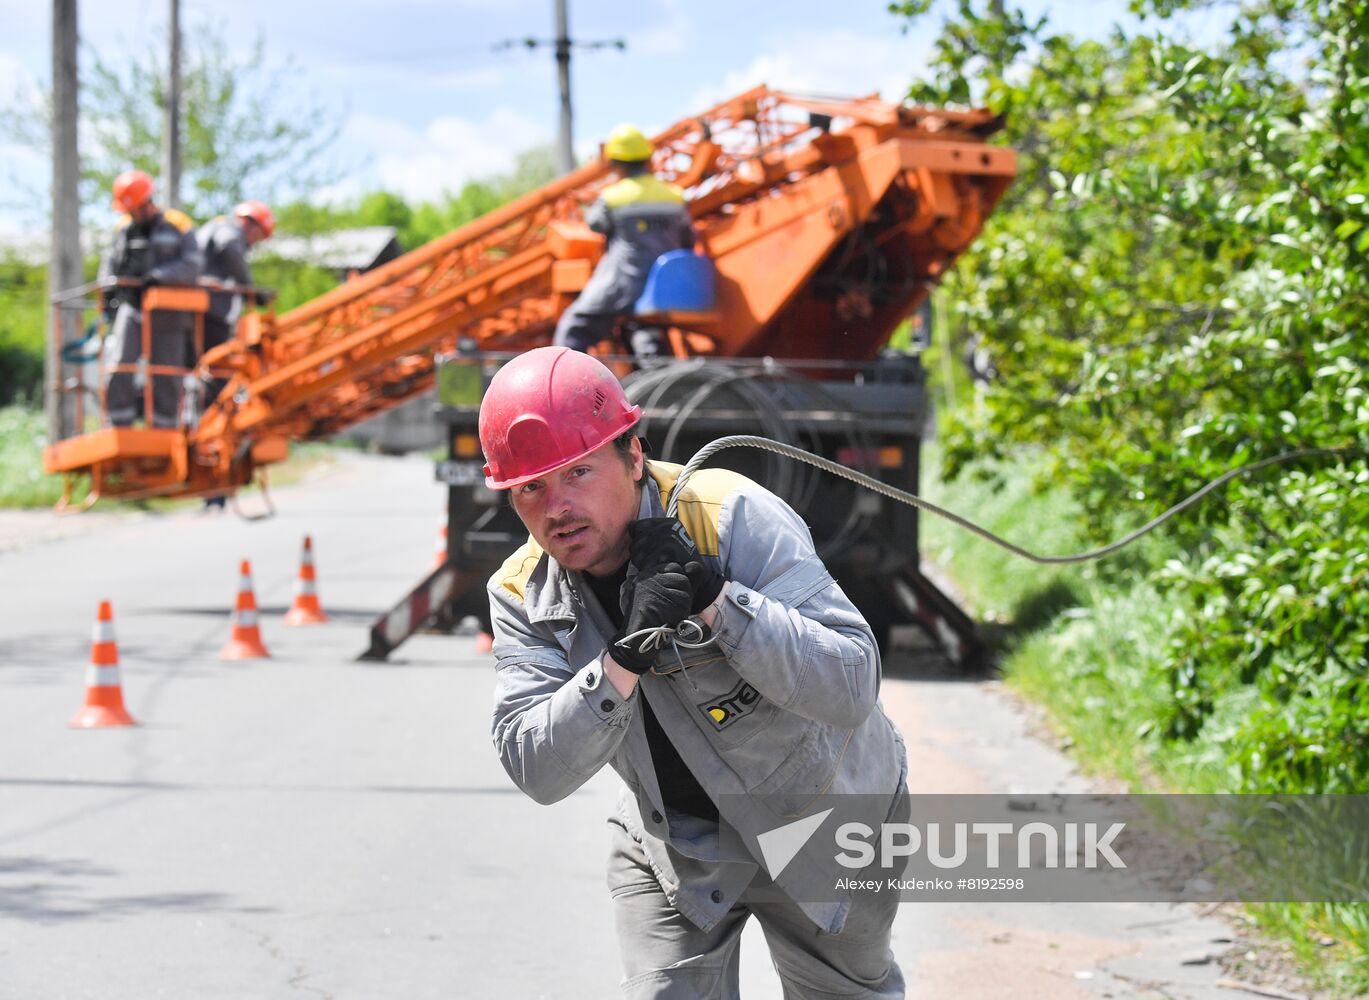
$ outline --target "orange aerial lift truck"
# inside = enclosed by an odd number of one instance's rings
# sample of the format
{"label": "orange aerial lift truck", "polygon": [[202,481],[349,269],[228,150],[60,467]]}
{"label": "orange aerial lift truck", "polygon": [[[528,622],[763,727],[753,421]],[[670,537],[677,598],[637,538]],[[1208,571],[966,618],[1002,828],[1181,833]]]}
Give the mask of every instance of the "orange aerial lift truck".
{"label": "orange aerial lift truck", "polygon": [[[698,257],[682,251],[658,262],[629,323],[665,330],[676,359],[636,373],[612,343],[600,347],[647,413],[643,431],[657,458],[682,462],[717,435],[750,432],[794,443],[914,491],[927,408],[920,358],[883,350],[896,329],[926,302],[933,287],[975,237],[1016,172],[1014,153],[986,142],[1002,122],[986,110],[950,111],[883,102],[876,96],[851,99],[804,96],[758,87],[675,124],[654,138],[653,170],[683,189],[700,238]],[[229,494],[286,455],[291,442],[324,438],[439,385],[439,414],[449,428],[450,455],[437,471],[450,487],[448,560],[375,624],[366,657],[381,659],[433,615],[484,614],[483,581],[524,536],[509,507],[483,487],[476,420],[481,392],[500,363],[519,352],[549,343],[557,318],[585,285],[602,250],[602,238],[582,223],[583,210],[611,178],[608,164],[596,161],[280,316],[261,311],[241,318],[235,339],[204,354],[187,386],[228,377],[217,399],[184,406],[181,426],[169,429],[97,427],[79,402],[97,392],[79,364],[66,363],[57,391],[78,397],[76,425],[45,451],[45,468],[68,478],[63,506],[78,504],[73,483],[88,476],[84,507],[102,497],[203,496]],[[780,492],[808,520],[829,567],[884,640],[896,624],[917,623],[958,662],[968,662],[978,651],[972,623],[919,570],[916,512],[775,456],[732,450],[719,460]],[[195,312],[197,296],[166,294],[167,307]],[[91,306],[83,288],[63,301],[71,309]]]}

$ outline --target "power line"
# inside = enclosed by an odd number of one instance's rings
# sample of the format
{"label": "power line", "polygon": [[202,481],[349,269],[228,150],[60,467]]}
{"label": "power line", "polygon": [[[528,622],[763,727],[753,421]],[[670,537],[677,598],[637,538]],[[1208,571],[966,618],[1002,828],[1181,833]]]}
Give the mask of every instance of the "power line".
{"label": "power line", "polygon": [[572,49],[595,50],[610,48],[625,51],[627,42],[621,38],[602,40],[575,40],[569,36],[567,0],[554,0],[556,37],[548,39],[529,36],[519,39],[506,39],[493,46],[492,51],[499,52],[518,47],[530,50],[548,47],[553,50],[557,67],[560,104],[560,122],[558,144],[558,169],[561,174],[569,173],[575,166],[573,147],[573,119],[570,78],[570,55]]}

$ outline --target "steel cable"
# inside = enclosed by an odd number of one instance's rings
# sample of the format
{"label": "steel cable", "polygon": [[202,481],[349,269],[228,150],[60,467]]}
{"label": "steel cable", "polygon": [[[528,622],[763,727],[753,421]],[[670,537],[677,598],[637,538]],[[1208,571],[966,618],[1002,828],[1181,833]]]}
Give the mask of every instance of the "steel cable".
{"label": "steel cable", "polygon": [[1119,539],[1100,548],[1067,555],[1039,555],[1003,538],[953,512],[915,495],[889,485],[877,479],[791,445],[752,435],[731,435],[711,442],[694,455],[682,470],[668,501],[667,515],[675,516],[682,492],[689,478],[714,454],[727,448],[750,447],[771,452],[808,464],[860,485],[879,494],[944,518],[1023,558],[1039,564],[1071,564],[1102,558],[1130,544],[1196,503],[1208,494],[1238,476],[1299,458],[1350,454],[1360,450],[1352,447],[1298,449],[1240,466],[1221,475],[1150,521]]}

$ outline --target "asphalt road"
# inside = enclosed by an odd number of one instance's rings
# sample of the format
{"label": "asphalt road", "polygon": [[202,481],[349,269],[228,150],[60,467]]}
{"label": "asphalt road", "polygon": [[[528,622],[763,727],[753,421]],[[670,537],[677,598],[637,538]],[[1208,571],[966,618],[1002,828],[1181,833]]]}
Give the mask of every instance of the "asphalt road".
{"label": "asphalt road", "polygon": [[[388,664],[357,664],[369,622],[428,568],[444,499],[427,460],[347,456],[317,480],[278,495],[279,516],[255,523],[189,512],[59,522],[44,513],[0,517],[0,999],[315,996],[353,998],[599,998],[615,996],[619,970],[604,876],[606,825],[618,779],[606,772],[554,807],[540,807],[514,789],[489,746],[491,663],[467,637],[417,637]],[[1227,926],[1181,906],[903,904],[895,930],[895,949],[915,998],[1222,997],[1216,964],[1182,964],[1223,947]],[[886,681],[883,699],[909,740],[913,790],[922,792],[1079,791],[1088,787],[1061,755],[1030,735],[1022,715],[993,683]],[[126,701],[138,728],[74,732],[65,726],[82,702],[91,623],[101,599],[113,601]],[[270,661],[220,663],[241,558],[251,558]],[[314,536],[321,599],[333,622],[299,630],[282,626],[305,532]],[[743,992],[751,1000],[780,996],[759,931],[743,935]]]}

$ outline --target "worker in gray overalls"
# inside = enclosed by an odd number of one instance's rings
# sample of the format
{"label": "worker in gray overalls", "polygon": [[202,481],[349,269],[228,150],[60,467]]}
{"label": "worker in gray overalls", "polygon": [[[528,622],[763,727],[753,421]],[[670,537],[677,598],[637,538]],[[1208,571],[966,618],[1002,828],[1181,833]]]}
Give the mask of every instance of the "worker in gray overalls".
{"label": "worker in gray overalls", "polygon": [[[129,170],[119,175],[113,183],[114,209],[125,213],[110,249],[100,266],[98,282],[105,291],[105,306],[109,321],[103,357],[107,367],[135,365],[142,352],[142,294],[151,285],[194,285],[200,273],[201,257],[192,220],[178,209],[161,210],[154,201],[153,180],[142,170]],[[160,310],[152,316],[150,364],[188,368],[191,362],[191,315]],[[114,427],[132,426],[141,409],[132,371],[109,373],[106,384],[107,420]],[[153,426],[168,428],[178,426],[181,377],[165,374],[153,376]],[[116,279],[132,279],[131,283],[119,285]]]}
{"label": "worker in gray overalls", "polygon": [[[230,215],[216,217],[198,229],[197,239],[204,260],[203,276],[216,284],[228,287],[250,288],[253,284],[252,272],[247,259],[247,250],[273,235],[275,227],[274,216],[269,207],[260,201],[250,200],[238,204]],[[243,295],[216,290],[211,296],[204,322],[204,348],[206,352],[232,338],[244,305]],[[216,377],[210,383],[205,399],[206,406],[218,396],[226,380]],[[253,290],[253,302],[263,306],[269,298],[263,290]]]}

